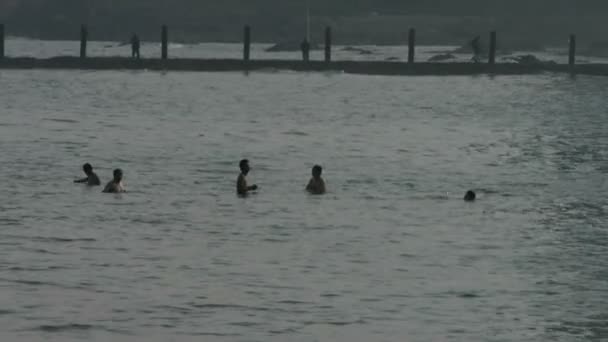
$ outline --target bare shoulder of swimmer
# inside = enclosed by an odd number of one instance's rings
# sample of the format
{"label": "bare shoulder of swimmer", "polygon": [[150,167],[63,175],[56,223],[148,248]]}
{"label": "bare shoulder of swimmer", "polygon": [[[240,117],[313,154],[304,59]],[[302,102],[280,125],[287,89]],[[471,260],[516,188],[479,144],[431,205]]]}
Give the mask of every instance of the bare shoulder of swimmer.
{"label": "bare shoulder of swimmer", "polygon": [[237,192],[241,194],[246,193],[248,189],[247,188],[247,182],[245,177],[242,173],[238,175],[237,182]]}
{"label": "bare shoulder of swimmer", "polygon": [[115,192],[115,183],[113,181],[109,181],[111,182],[107,183],[103,190],[104,193],[110,193]]}
{"label": "bare shoulder of swimmer", "polygon": [[101,185],[101,182],[98,176],[94,173],[92,173],[87,179],[87,185],[92,186],[97,186]]}
{"label": "bare shoulder of swimmer", "polygon": [[309,183],[306,189],[311,193],[314,194],[321,194],[325,193],[325,185],[323,180],[321,179],[316,179],[312,178]]}

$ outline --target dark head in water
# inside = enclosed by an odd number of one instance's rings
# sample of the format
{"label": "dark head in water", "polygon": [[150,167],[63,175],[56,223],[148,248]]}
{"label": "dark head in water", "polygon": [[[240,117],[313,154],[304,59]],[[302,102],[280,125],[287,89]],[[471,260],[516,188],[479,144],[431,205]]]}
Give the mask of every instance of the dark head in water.
{"label": "dark head in water", "polygon": [[92,174],[93,170],[92,165],[88,163],[87,163],[83,165],[83,170],[86,175],[89,176]]}
{"label": "dark head in water", "polygon": [[116,182],[117,183],[122,181],[123,175],[123,171],[120,169],[115,169],[113,172],[114,182]]}
{"label": "dark head in water", "polygon": [[241,171],[243,175],[247,175],[250,170],[249,161],[246,159],[244,159],[240,161],[239,166]]}
{"label": "dark head in water", "polygon": [[318,165],[315,165],[312,169],[312,174],[313,178],[318,179],[321,177],[322,173],[322,167]]}
{"label": "dark head in water", "polygon": [[470,190],[468,191],[467,191],[464,197],[464,199],[465,201],[470,202],[475,201],[476,197],[476,193]]}

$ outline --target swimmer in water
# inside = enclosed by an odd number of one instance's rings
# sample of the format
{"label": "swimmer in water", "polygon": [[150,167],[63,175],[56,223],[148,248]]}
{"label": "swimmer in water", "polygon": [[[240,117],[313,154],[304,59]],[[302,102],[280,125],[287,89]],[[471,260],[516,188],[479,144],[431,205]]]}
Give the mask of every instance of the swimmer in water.
{"label": "swimmer in water", "polygon": [[83,165],[83,170],[87,177],[86,177],[82,179],[75,180],[74,183],[86,183],[87,186],[97,186],[101,185],[100,179],[99,178],[93,171],[92,165],[88,163],[87,163]]}
{"label": "swimmer in water", "polygon": [[470,191],[467,191],[464,197],[464,201],[471,202],[475,201],[476,197],[476,193],[471,190],[468,190]]}
{"label": "swimmer in water", "polygon": [[257,185],[248,186],[247,182],[246,177],[250,170],[249,162],[246,158],[240,161],[239,165],[241,172],[237,180],[237,194],[240,196],[246,196],[250,191],[254,191],[258,189]]}
{"label": "swimmer in water", "polygon": [[113,172],[113,180],[109,182],[106,186],[103,191],[105,193],[121,193],[126,192],[126,191],[122,183],[123,173],[121,169],[115,169]]}
{"label": "swimmer in water", "polygon": [[312,169],[312,177],[307,186],[306,189],[310,194],[317,195],[325,194],[326,192],[325,182],[321,177],[322,171],[322,167],[316,164]]}

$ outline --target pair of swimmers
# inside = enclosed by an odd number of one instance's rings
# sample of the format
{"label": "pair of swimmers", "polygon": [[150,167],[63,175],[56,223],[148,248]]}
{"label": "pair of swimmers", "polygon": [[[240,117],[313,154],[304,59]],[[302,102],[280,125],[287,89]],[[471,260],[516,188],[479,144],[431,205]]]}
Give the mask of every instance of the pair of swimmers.
{"label": "pair of swimmers", "polygon": [[[253,185],[249,186],[247,182],[246,177],[250,171],[249,161],[246,159],[242,159],[239,164],[239,167],[241,171],[237,179],[237,194],[240,196],[245,196],[249,193],[258,189],[257,185]],[[307,186],[306,185],[306,190],[310,193],[316,195],[320,195],[325,193],[326,191],[325,183],[321,176],[322,174],[322,167],[316,164],[312,169],[312,177]]]}
{"label": "pair of swimmers", "polygon": [[[103,191],[105,193],[121,193],[126,191],[122,183],[123,173],[121,169],[115,169],[113,172],[113,179],[109,182],[108,182]],[[101,185],[101,181],[97,175],[93,170],[92,164],[87,163],[83,165],[83,170],[86,176],[85,178],[76,180],[73,182],[78,183],[83,183],[89,186],[97,186]]]}

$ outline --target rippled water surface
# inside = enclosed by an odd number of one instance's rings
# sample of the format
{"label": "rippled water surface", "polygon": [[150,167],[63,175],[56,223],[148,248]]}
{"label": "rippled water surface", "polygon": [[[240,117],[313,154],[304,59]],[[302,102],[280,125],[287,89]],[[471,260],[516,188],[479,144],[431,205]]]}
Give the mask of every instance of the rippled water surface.
{"label": "rippled water surface", "polygon": [[[0,335],[3,341],[568,341],[599,341],[608,339],[607,152],[608,79],[549,75],[516,77],[377,77],[334,74],[258,73],[189,73],[45,71],[0,71],[0,281]],[[92,163],[104,183],[110,179],[112,168],[123,168],[128,194],[110,195],[72,183],[84,162]],[[238,160],[244,157],[251,159],[250,181],[261,186],[257,195],[242,200],[234,195]],[[329,193],[318,198],[303,191],[315,162],[324,166]],[[470,187],[479,193],[477,203],[463,203],[462,196]]]}

